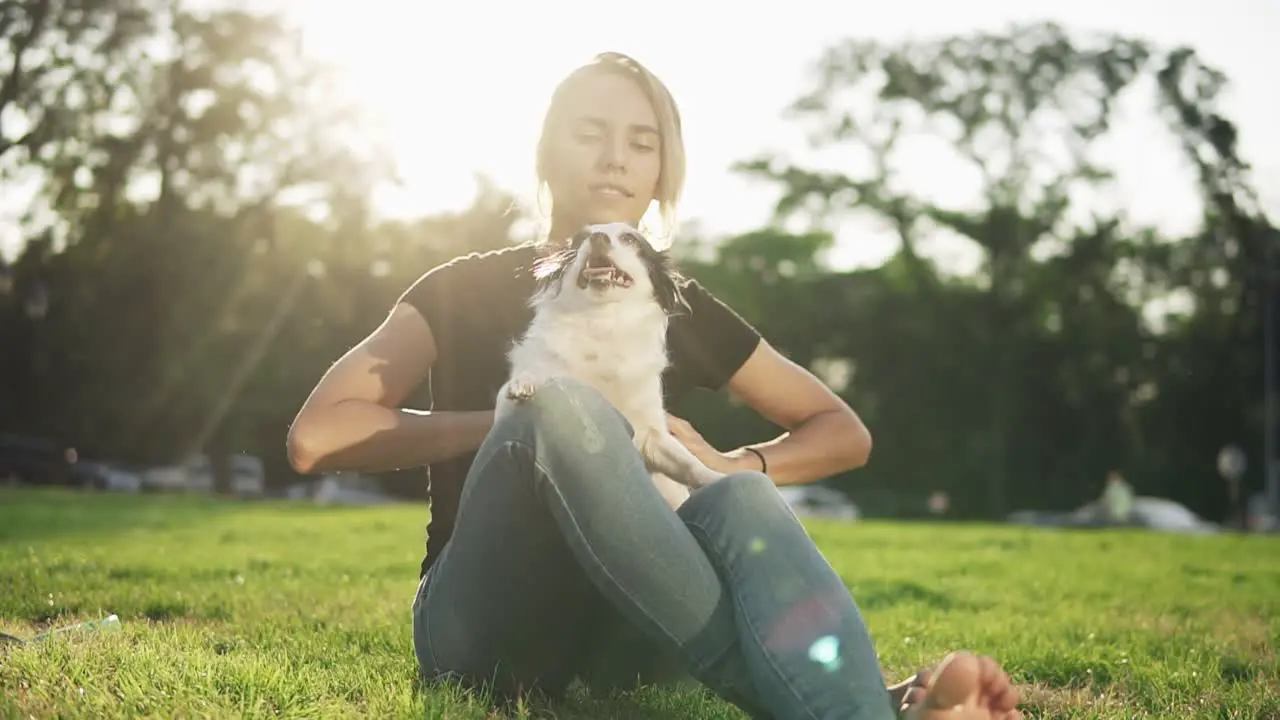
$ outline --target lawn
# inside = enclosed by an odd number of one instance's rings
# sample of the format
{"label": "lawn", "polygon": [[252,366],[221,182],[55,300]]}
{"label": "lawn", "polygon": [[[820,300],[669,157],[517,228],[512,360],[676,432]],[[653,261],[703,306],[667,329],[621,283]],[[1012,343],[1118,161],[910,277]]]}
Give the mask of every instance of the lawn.
{"label": "lawn", "polygon": [[[396,717],[465,719],[499,717],[481,702],[458,692],[416,685],[409,616],[426,518],[425,507],[321,508],[305,504],[232,502],[191,497],[106,495],[0,490],[0,630],[26,637],[47,627],[117,613],[122,631],[63,638],[0,651],[0,717]],[[889,674],[896,678],[958,646],[998,656],[1023,688],[1028,716],[1058,718],[1280,718],[1280,541],[1275,538],[1184,537],[1132,532],[1064,532],[992,526],[921,525],[868,522],[851,527],[814,521],[810,531],[861,602]],[[578,696],[554,707],[526,709],[529,717],[671,719],[742,717],[696,689],[681,689],[597,699]]]}

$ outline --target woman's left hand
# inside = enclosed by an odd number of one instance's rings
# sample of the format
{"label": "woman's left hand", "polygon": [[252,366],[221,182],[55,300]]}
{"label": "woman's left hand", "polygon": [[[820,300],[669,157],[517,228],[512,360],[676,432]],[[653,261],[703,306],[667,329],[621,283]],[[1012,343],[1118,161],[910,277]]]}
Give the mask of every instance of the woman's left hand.
{"label": "woman's left hand", "polygon": [[688,421],[668,413],[667,417],[670,433],[696,457],[705,465],[714,470],[725,473],[735,472],[739,469],[735,460],[713,447]]}

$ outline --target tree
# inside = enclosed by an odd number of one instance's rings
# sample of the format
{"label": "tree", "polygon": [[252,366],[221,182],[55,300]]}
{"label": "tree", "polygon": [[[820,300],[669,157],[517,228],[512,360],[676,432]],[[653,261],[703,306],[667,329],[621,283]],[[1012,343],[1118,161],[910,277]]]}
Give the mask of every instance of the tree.
{"label": "tree", "polygon": [[[890,434],[919,438],[919,417],[939,414],[956,416],[946,432],[954,440],[930,444],[946,456],[946,469],[934,461],[885,458],[879,442],[876,466],[919,477],[947,473],[983,482],[985,515],[1001,515],[1014,502],[1075,502],[1111,466],[1138,460],[1143,432],[1136,409],[1151,398],[1150,353],[1158,338],[1140,317],[1146,302],[1175,288],[1153,281],[1167,269],[1156,258],[1185,250],[1127,222],[1123,210],[1084,208],[1078,198],[1105,186],[1113,175],[1093,154],[1124,94],[1138,91],[1140,78],[1158,79],[1154,100],[1182,144],[1210,203],[1205,226],[1219,232],[1240,222],[1235,200],[1247,188],[1234,149],[1234,129],[1215,107],[1222,78],[1185,48],[1163,53],[1140,40],[1112,35],[1074,36],[1051,22],[986,33],[892,44],[850,39],[826,51],[815,68],[815,83],[788,111],[810,129],[813,146],[861,159],[863,173],[814,170],[765,155],[740,164],[741,171],[779,184],[778,222],[801,216],[822,228],[852,212],[871,213],[896,231],[901,244],[897,257],[882,272],[908,279],[901,291],[915,294],[880,311],[894,313],[895,329],[869,321],[883,332],[855,348],[860,384],[901,393],[874,404],[915,414],[890,427]],[[929,152],[952,155],[980,189],[968,202],[946,201],[904,189],[897,170],[904,155],[928,136],[941,139]],[[921,246],[937,235],[969,241],[982,255],[976,276],[945,280]],[[887,338],[905,338],[905,324],[922,325],[935,335],[888,349]],[[894,383],[912,362],[924,362],[911,383]],[[956,383],[939,389],[925,377],[941,372]],[[932,387],[938,392],[922,396],[908,388]]]}

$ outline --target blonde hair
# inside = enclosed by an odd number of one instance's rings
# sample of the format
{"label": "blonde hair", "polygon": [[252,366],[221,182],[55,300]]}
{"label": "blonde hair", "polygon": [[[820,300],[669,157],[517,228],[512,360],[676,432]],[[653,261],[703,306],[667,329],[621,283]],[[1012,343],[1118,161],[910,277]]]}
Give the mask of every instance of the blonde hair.
{"label": "blonde hair", "polygon": [[595,56],[592,61],[574,70],[556,86],[545,114],[536,150],[537,206],[540,215],[548,228],[554,208],[549,212],[545,209],[553,204],[547,179],[554,149],[551,141],[552,129],[560,119],[562,99],[567,89],[576,78],[591,72],[614,72],[632,79],[647,97],[654,111],[660,135],[660,152],[661,168],[654,199],[658,203],[662,225],[661,234],[669,239],[676,229],[678,205],[684,186],[686,171],[686,159],[680,116],[676,102],[664,83],[640,63],[627,55],[606,51]]}

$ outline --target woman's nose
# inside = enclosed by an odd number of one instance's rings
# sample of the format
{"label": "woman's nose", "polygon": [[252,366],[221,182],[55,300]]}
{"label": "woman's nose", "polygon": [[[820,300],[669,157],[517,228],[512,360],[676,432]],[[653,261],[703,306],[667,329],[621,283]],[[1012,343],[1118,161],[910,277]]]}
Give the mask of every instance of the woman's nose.
{"label": "woman's nose", "polygon": [[625,141],[612,138],[601,144],[600,158],[598,158],[601,169],[613,171],[625,171],[625,164],[626,150]]}

